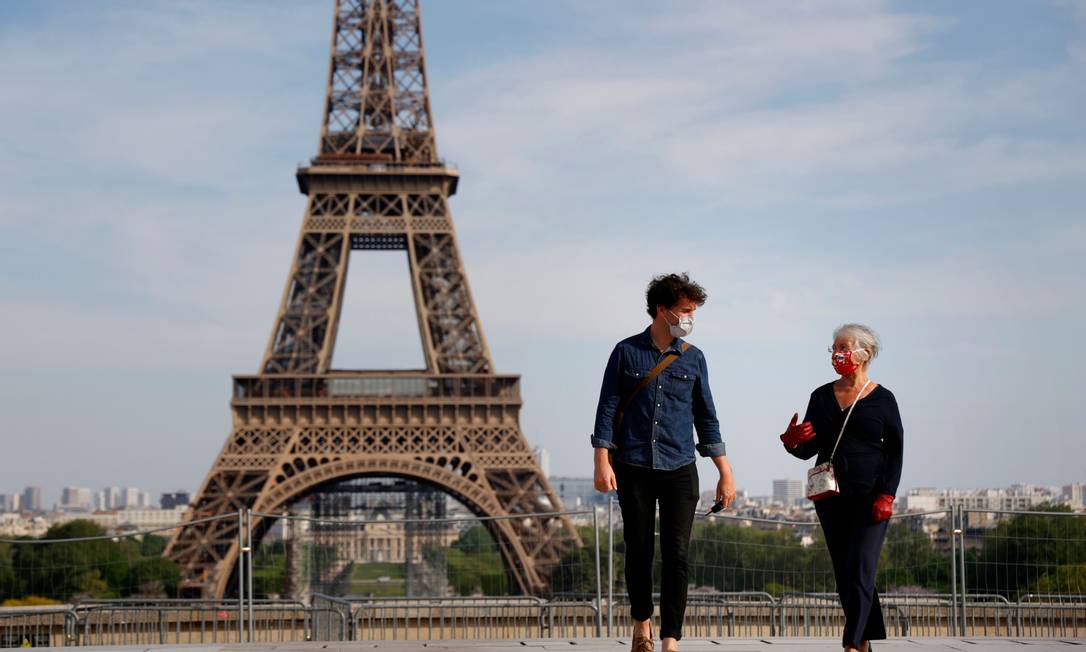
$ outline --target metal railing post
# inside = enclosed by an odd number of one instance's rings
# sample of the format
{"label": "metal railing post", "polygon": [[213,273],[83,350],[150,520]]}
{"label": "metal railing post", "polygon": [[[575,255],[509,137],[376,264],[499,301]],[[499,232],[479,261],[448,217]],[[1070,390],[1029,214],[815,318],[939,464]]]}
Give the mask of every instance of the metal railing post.
{"label": "metal railing post", "polygon": [[965,540],[967,523],[964,506],[958,506],[960,539],[959,542],[960,576],[961,583],[960,636],[967,636],[967,597],[968,593],[965,560]]}
{"label": "metal railing post", "polygon": [[613,511],[614,497],[608,494],[608,604],[608,615],[607,634],[609,638],[613,636],[613,610],[614,598],[613,594],[614,582],[613,572],[614,570],[614,532]]}
{"label": "metal railing post", "polygon": [[65,639],[64,646],[71,646],[78,645],[78,615],[69,607],[65,612]]}
{"label": "metal railing post", "polygon": [[602,636],[602,596],[600,555],[599,544],[599,511],[594,505],[592,511],[593,521],[594,537],[593,542],[596,578],[596,629],[595,633],[596,637]]}
{"label": "metal railing post", "polygon": [[239,509],[237,514],[238,518],[238,537],[239,551],[237,567],[238,585],[238,642],[244,642],[244,591],[245,587],[244,558],[244,510]]}
{"label": "metal railing post", "polygon": [[247,508],[246,511],[246,537],[247,545],[245,549],[247,563],[246,564],[248,607],[248,641],[253,643],[254,637],[254,620],[253,597],[253,550],[252,527],[252,510]]}
{"label": "metal railing post", "polygon": [[957,539],[959,532],[956,519],[956,507],[952,507],[948,514],[951,551],[951,591],[950,612],[948,620],[948,632],[951,637],[956,636],[959,597],[957,581],[957,573],[958,567],[957,556]]}

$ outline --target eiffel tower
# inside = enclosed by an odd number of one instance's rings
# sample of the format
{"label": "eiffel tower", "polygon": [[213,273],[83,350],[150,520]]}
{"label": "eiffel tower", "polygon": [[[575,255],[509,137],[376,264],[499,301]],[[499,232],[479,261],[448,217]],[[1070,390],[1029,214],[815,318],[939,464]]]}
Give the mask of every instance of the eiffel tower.
{"label": "eiffel tower", "polygon": [[[308,198],[296,250],[273,330],[258,375],[233,377],[232,430],[165,553],[182,567],[190,594],[222,598],[232,587],[240,552],[236,519],[193,521],[246,508],[265,514],[281,514],[287,506],[323,486],[358,476],[396,476],[424,482],[452,495],[480,516],[544,515],[487,522],[515,585],[526,595],[547,591],[549,571],[563,552],[582,543],[567,518],[546,514],[561,511],[560,501],[543,474],[519,425],[520,397],[519,376],[496,374],[472,299],[447,201],[456,191],[459,174],[437,156],[417,0],[337,0],[318,156],[296,172],[298,187]],[[352,252],[406,250],[426,369],[415,371],[347,371],[330,369]],[[253,518],[254,532],[266,532],[271,518]]]}

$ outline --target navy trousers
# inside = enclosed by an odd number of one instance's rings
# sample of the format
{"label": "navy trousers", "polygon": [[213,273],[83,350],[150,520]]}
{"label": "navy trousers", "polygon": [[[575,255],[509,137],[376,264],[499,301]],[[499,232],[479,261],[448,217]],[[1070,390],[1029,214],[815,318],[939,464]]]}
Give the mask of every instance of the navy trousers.
{"label": "navy trousers", "polygon": [[871,494],[842,494],[814,502],[832,561],[838,592],[845,615],[845,626],[842,642],[844,646],[852,645],[858,648],[863,640],[881,640],[887,637],[875,581],[879,558],[889,521],[873,522],[871,511],[875,496]]}

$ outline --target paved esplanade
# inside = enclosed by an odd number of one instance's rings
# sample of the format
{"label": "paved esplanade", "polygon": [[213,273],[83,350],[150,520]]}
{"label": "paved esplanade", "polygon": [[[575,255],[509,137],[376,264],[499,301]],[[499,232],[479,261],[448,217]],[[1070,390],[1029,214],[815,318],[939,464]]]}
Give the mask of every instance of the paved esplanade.
{"label": "paved esplanade", "polygon": [[[574,650],[578,652],[617,652],[630,649],[629,639],[526,639],[494,641],[479,640],[443,641],[379,641],[239,644],[216,645],[106,646],[93,646],[93,651],[108,652],[112,650],[129,652],[183,650],[187,652],[219,652],[236,651],[259,652],[361,652],[365,650],[415,651],[424,650],[511,652],[528,649],[549,650]],[[1084,649],[1086,638],[1043,639],[969,638],[962,639],[942,638],[902,638],[877,642],[872,649],[878,652],[917,652],[967,650],[973,652],[1022,650],[1032,652]],[[726,638],[722,639],[683,639],[680,648],[685,652],[729,651],[734,652],[785,650],[792,652],[836,652],[842,649],[837,639],[817,638],[750,639]],[[657,641],[656,650],[662,649]]]}

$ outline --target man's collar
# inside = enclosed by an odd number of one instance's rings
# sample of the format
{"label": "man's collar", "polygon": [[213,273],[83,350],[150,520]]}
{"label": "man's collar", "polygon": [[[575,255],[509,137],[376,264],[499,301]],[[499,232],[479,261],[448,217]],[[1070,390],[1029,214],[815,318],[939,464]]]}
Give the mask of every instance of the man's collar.
{"label": "man's collar", "polygon": [[[651,323],[641,335],[641,342],[646,346],[654,351],[658,351],[651,335]],[[682,345],[684,341],[680,338],[675,338],[671,345],[667,350],[669,352],[674,352],[679,355],[683,355]]]}

